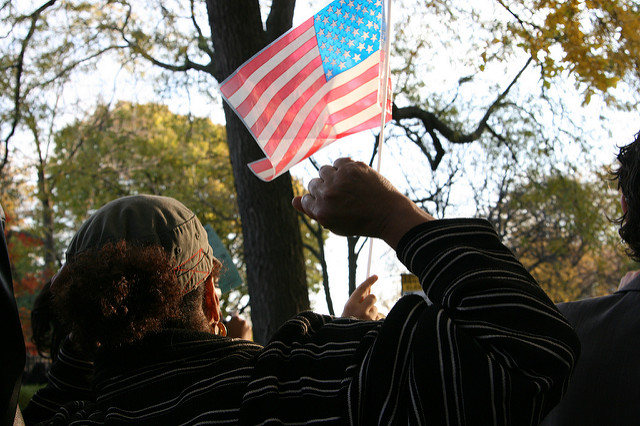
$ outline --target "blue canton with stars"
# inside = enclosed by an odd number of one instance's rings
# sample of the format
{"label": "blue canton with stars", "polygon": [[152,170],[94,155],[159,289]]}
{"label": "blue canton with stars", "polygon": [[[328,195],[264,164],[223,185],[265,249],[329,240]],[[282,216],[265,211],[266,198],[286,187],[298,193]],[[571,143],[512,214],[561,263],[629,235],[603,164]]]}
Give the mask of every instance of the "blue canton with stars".
{"label": "blue canton with stars", "polygon": [[333,2],[314,16],[314,23],[318,45],[327,82],[332,78],[358,64],[380,49],[380,37],[383,20],[382,0],[369,1],[365,0],[338,0]]}

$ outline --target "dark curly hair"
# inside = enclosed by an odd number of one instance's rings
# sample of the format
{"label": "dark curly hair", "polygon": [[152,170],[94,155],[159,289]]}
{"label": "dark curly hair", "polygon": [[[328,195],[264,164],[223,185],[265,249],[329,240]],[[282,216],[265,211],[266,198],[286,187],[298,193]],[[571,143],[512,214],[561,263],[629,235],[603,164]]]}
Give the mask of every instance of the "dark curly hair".
{"label": "dark curly hair", "polygon": [[621,191],[625,199],[627,206],[627,210],[623,215],[613,221],[620,225],[619,232],[620,236],[627,244],[626,254],[635,261],[640,261],[640,131],[635,136],[635,140],[631,143],[625,146],[621,147],[617,159],[619,164],[617,168],[611,172],[613,179],[618,181],[618,187]]}
{"label": "dark curly hair", "polygon": [[[156,332],[168,327],[183,328],[205,331],[210,329],[203,312],[203,284],[184,296],[167,253],[159,246],[139,246],[122,241],[81,253],[68,262],[56,278],[53,291],[55,308],[64,323],[72,333],[74,342],[81,348],[89,353],[94,351],[98,346],[114,347],[135,342],[149,333]],[[216,278],[220,264],[215,262],[217,269],[211,272]]]}

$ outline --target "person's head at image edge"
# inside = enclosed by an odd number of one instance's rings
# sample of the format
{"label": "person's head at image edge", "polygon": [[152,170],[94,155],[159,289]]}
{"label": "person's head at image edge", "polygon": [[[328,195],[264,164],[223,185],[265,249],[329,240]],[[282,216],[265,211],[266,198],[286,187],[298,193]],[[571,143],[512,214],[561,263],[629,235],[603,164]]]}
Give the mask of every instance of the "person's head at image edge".
{"label": "person's head at image edge", "polygon": [[627,145],[621,147],[617,157],[618,167],[612,171],[612,178],[618,182],[618,187],[621,193],[621,203],[623,212],[622,216],[615,220],[619,226],[619,234],[628,246],[626,251],[630,258],[636,261],[640,261],[640,131],[635,136],[634,141]]}

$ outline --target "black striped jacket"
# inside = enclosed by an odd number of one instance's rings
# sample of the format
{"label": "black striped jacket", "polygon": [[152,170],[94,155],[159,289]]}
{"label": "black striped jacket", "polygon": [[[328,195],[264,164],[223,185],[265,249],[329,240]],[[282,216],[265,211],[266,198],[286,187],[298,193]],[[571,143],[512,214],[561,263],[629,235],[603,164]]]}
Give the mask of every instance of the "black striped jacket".
{"label": "black striped jacket", "polygon": [[146,338],[135,346],[101,353],[96,360],[93,390],[96,401],[75,401],[59,409],[66,386],[74,386],[73,362],[51,373],[56,390],[35,396],[32,404],[58,413],[50,420],[54,424],[114,424],[121,423],[183,425],[208,424],[276,425],[330,424],[515,425],[535,425],[561,399],[580,348],[572,329],[537,284],[499,240],[489,224],[480,220],[443,220],[422,224],[405,235],[398,246],[398,258],[419,278],[429,301],[415,295],[400,298],[384,321],[360,321],[305,312],[288,321],[264,348],[253,343],[183,330],[169,330]]}

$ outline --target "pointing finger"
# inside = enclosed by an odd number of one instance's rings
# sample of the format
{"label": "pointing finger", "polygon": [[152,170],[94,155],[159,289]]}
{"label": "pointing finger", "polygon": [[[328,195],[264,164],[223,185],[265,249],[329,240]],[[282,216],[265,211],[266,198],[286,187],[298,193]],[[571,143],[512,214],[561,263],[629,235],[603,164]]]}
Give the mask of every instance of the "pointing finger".
{"label": "pointing finger", "polygon": [[378,276],[376,275],[371,275],[371,276],[364,280],[354,291],[354,295],[358,296],[361,298],[370,294],[371,288],[372,285],[378,280]]}

